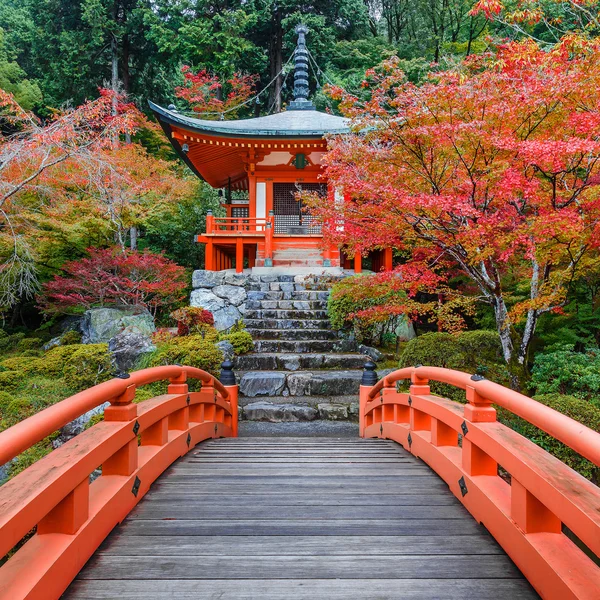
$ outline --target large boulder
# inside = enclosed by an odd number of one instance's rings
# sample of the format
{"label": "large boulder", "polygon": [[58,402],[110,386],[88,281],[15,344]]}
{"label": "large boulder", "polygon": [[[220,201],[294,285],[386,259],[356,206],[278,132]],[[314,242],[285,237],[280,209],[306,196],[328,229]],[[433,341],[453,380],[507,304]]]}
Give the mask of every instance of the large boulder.
{"label": "large boulder", "polygon": [[153,352],[156,348],[149,337],[140,333],[128,332],[123,332],[118,334],[109,341],[108,346],[112,356],[115,367],[120,371],[127,372],[132,370],[142,355]]}
{"label": "large boulder", "polygon": [[213,271],[197,270],[193,272],[192,279],[192,286],[194,289],[201,288],[211,288],[224,283],[225,277],[225,273],[221,271]]}
{"label": "large boulder", "polygon": [[212,293],[218,297],[226,300],[233,305],[238,306],[246,300],[247,296],[246,290],[242,287],[227,284],[216,286],[212,289]]}
{"label": "large boulder", "polygon": [[156,329],[152,315],[146,310],[103,308],[97,308],[86,311],[81,324],[82,338],[82,343],[106,343],[121,332],[142,334],[149,337]]}

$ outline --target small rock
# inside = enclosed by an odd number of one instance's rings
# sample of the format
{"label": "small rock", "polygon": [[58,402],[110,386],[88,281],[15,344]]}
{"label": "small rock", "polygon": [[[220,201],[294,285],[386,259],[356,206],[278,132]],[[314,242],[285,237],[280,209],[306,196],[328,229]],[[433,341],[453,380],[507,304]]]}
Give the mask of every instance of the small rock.
{"label": "small rock", "polygon": [[280,286],[280,290],[284,292],[293,292],[294,290],[294,284],[292,283],[280,283],[279,286]]}
{"label": "small rock", "polygon": [[232,285],[225,284],[223,285],[216,286],[210,291],[220,298],[224,299],[235,306],[238,306],[246,300],[247,294],[244,288]]}
{"label": "small rock", "polygon": [[110,339],[108,343],[108,348],[111,353],[115,367],[120,371],[127,372],[132,371],[142,354],[153,352],[156,348],[149,337],[139,333],[135,333],[123,332]]}
{"label": "small rock", "polygon": [[279,281],[276,275],[264,275],[262,276],[261,277],[261,282],[266,283],[271,283]]}
{"label": "small rock", "polygon": [[284,373],[270,372],[251,372],[243,375],[240,381],[240,394],[247,397],[267,396],[277,396],[283,391],[286,377]]}
{"label": "small rock", "polygon": [[61,336],[58,336],[53,338],[43,346],[43,350],[46,351],[61,344]]}
{"label": "small rock", "polygon": [[330,420],[348,420],[348,408],[346,405],[340,404],[322,403],[324,404],[318,404],[317,407],[319,412],[320,418]]}
{"label": "small rock", "polygon": [[278,422],[312,421],[316,418],[318,413],[313,407],[289,404],[274,404],[262,401],[249,404],[244,407],[244,415],[247,420],[257,421]]}
{"label": "small rock", "polygon": [[266,293],[261,291],[249,291],[247,294],[249,300],[258,301],[260,301],[264,299],[266,295]]}
{"label": "small rock", "polygon": [[197,270],[193,272],[192,279],[192,286],[194,289],[201,288],[211,288],[224,283],[225,275],[222,271],[215,271]]}
{"label": "small rock", "polygon": [[382,353],[376,348],[360,344],[358,347],[358,351],[372,359],[373,361],[377,362],[381,361],[384,357],[383,353]]}
{"label": "small rock", "polygon": [[221,350],[224,360],[231,360],[234,358],[235,354],[233,345],[228,340],[224,340],[215,344],[216,347]]}
{"label": "small rock", "polygon": [[52,441],[52,445],[55,449],[61,446],[68,441],[84,431],[85,426],[91,418],[98,414],[103,414],[106,407],[110,406],[110,402],[106,402],[101,405],[90,410],[61,428],[58,437]]}

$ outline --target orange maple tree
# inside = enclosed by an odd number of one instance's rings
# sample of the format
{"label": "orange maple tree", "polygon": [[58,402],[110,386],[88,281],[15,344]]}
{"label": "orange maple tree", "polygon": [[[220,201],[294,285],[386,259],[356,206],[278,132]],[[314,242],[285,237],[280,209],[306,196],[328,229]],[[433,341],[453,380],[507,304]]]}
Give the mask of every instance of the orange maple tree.
{"label": "orange maple tree", "polygon": [[371,92],[366,102],[339,89],[332,90],[346,115],[352,118],[353,134],[331,138],[325,170],[331,186],[344,193],[344,201],[314,202],[313,209],[323,218],[327,240],[346,246],[352,252],[387,246],[403,249],[409,260],[397,270],[410,296],[421,290],[435,291],[457,273],[469,282],[462,291],[492,306],[506,361],[517,371],[523,368],[538,318],[545,312],[560,310],[571,282],[585,269],[586,261],[600,244],[600,43],[569,39],[547,53],[532,42],[505,44],[496,54],[470,58],[461,68],[434,74],[422,87],[407,82],[392,59],[382,70],[368,72],[363,86]]}

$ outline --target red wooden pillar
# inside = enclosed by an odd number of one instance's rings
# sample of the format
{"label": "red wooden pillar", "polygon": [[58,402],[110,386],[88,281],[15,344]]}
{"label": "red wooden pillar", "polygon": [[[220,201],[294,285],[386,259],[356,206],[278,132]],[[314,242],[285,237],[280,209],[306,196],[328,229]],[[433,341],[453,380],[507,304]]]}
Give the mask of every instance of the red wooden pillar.
{"label": "red wooden pillar", "polygon": [[383,251],[383,255],[384,271],[391,271],[393,267],[392,256],[392,249],[390,248],[385,248]]}
{"label": "red wooden pillar", "polygon": [[205,269],[209,271],[215,271],[214,264],[214,250],[213,241],[209,240],[206,244],[205,249]]}
{"label": "red wooden pillar", "polygon": [[243,241],[241,237],[236,237],[236,272],[239,273],[243,272],[243,264],[244,260],[243,247]]}
{"label": "red wooden pillar", "polygon": [[356,274],[362,273],[362,256],[360,252],[356,252],[354,256],[354,270]]}

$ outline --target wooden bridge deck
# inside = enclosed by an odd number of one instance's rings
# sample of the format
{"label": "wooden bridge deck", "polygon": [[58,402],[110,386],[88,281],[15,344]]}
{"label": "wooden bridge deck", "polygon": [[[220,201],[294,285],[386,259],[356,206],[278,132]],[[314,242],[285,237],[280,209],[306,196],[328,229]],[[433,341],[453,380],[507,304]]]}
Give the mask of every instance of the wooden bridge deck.
{"label": "wooden bridge deck", "polygon": [[451,494],[441,478],[394,442],[378,440],[311,438],[237,438],[206,441],[167,470],[133,512],[111,534],[65,593],[65,599],[272,599],[433,599],[526,599],[538,597],[505,553]]}

